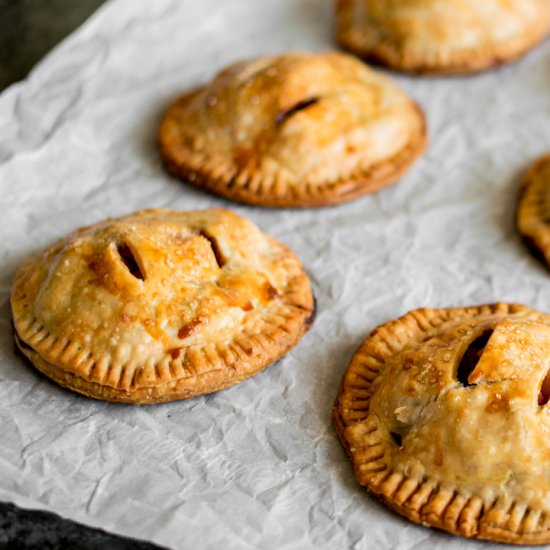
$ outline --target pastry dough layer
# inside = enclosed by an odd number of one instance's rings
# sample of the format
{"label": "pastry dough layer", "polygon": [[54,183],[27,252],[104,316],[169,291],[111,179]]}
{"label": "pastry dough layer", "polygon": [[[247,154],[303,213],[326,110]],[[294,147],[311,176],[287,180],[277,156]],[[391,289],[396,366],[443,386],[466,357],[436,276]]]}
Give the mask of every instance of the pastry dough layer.
{"label": "pastry dough layer", "polygon": [[337,7],[337,38],[343,46],[362,56],[373,59],[398,69],[412,72],[449,74],[474,72],[493,67],[516,58],[530,49],[546,36],[550,28],[550,3],[545,0],[339,0]]}
{"label": "pastry dough layer", "polygon": [[153,403],[209,393],[236,383],[254,374],[286,353],[308,330],[314,307],[309,281],[298,258],[286,247],[262,232],[247,220],[225,209],[189,212],[147,210],[80,229],[35,256],[19,269],[14,280],[11,298],[16,344],[36,367],[60,384],[90,396],[114,401]]}
{"label": "pastry dough layer", "polygon": [[317,54],[292,53],[233,64],[224,70],[206,87],[188,93],[173,103],[166,112],[159,129],[158,138],[161,155],[168,170],[191,183],[228,198],[259,205],[298,207],[320,206],[342,202],[376,190],[397,180],[423,151],[426,144],[426,130],[423,112],[392,81],[349,56],[335,53]]}
{"label": "pastry dough layer", "polygon": [[334,418],[338,433],[353,462],[358,482],[396,511],[414,521],[469,537],[524,544],[550,543],[550,407],[547,403],[550,396],[550,316],[523,306],[502,303],[469,308],[413,311],[376,329],[356,352],[344,377],[334,409]]}
{"label": "pastry dough layer", "polygon": [[546,155],[534,164],[529,170],[523,180],[520,193],[520,197],[517,215],[517,227],[526,244],[530,248],[534,255],[542,261],[550,268],[550,155]]}

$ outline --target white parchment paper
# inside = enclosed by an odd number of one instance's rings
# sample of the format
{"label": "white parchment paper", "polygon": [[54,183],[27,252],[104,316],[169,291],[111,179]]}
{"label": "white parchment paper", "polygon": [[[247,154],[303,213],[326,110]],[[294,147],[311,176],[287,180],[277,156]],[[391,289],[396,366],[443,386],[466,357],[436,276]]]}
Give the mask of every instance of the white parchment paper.
{"label": "white parchment paper", "polygon": [[[55,50],[25,80],[2,93],[0,105],[0,499],[55,511],[67,517],[176,548],[273,549],[343,548],[396,550],[491,547],[418,527],[387,511],[355,483],[350,466],[331,425],[331,409],[341,377],[356,347],[376,325],[420,306],[442,307],[508,300],[550,311],[550,276],[524,249],[514,231],[513,218],[519,177],[529,163],[550,148],[550,46],[548,42],[517,64],[479,77],[441,79],[394,76],[405,89],[426,108],[432,142],[426,155],[400,183],[373,196],[331,209],[298,211],[249,208],[205,194],[164,174],[155,149],[155,130],[164,106],[182,91],[208,81],[220,68],[235,60],[292,49],[325,50],[332,47],[332,0],[112,0]],[[211,396],[154,407],[123,406],[94,401],[57,388],[13,354],[8,293],[15,270],[30,254],[79,226],[146,207],[203,208],[214,206],[233,208],[297,251],[310,273],[318,301],[318,317],[312,330],[288,356],[248,382]]]}

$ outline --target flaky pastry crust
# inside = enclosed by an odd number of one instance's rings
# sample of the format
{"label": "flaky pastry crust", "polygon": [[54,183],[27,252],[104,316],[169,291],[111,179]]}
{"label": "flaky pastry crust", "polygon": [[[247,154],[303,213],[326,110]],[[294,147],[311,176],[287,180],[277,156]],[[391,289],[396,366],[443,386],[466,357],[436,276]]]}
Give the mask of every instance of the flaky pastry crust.
{"label": "flaky pastry crust", "polygon": [[243,217],[224,209],[184,212],[159,209],[142,211],[122,218],[111,219],[80,229],[50,246],[26,262],[15,275],[11,297],[15,340],[22,353],[43,373],[61,385],[94,398],[131,403],[154,403],[190,397],[223,389],[250,377],[283,355],[300,340],[312,321],[314,305],[309,281],[299,260],[290,249],[268,236]]}
{"label": "flaky pastry crust", "polygon": [[550,29],[550,2],[545,0],[337,0],[337,39],[341,45],[363,57],[383,63],[399,70],[421,73],[448,74],[476,72],[494,67],[514,59],[531,49],[547,35]]}
{"label": "flaky pastry crust", "polygon": [[258,205],[283,207],[311,207],[340,203],[377,190],[397,180],[423,151],[426,145],[426,128],[423,112],[393,82],[349,56],[335,53],[317,54],[292,53],[233,64],[224,70],[206,87],[188,93],[173,103],[166,112],[159,128],[158,139],[161,155],[168,170],[191,183],[227,198]]}
{"label": "flaky pastry crust", "polygon": [[518,230],[526,244],[533,254],[550,268],[550,153],[541,158],[530,168],[522,181],[516,221]]}
{"label": "flaky pastry crust", "polygon": [[416,522],[468,537],[521,544],[541,544],[550,542],[550,407],[547,403],[550,398],[550,316],[520,305],[499,303],[491,305],[454,309],[422,309],[413,311],[376,329],[359,348],[345,373],[333,412],[337,431],[353,463],[357,481],[392,509]]}

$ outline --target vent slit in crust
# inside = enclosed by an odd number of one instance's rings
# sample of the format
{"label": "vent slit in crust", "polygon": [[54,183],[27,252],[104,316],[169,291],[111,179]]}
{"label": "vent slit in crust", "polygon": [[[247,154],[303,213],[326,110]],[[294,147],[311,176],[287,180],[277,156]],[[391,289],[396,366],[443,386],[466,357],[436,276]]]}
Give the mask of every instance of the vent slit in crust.
{"label": "vent slit in crust", "polygon": [[550,399],[550,369],[544,378],[542,382],[541,387],[538,398],[538,405],[543,406],[547,404]]}
{"label": "vent slit in crust", "polygon": [[395,432],[390,432],[390,434],[393,440],[398,447],[402,447],[402,437],[399,433]]}
{"label": "vent slit in crust", "polygon": [[127,268],[131,275],[137,279],[144,281],[145,278],[139,265],[133,253],[131,248],[125,243],[117,243],[116,248],[119,256],[123,264]]}
{"label": "vent slit in crust", "polygon": [[472,385],[469,381],[469,377],[477,365],[490,338],[493,332],[494,331],[490,330],[485,332],[477,338],[469,345],[460,362],[457,371],[457,380],[464,386],[468,386]]}
{"label": "vent slit in crust", "polygon": [[320,99],[318,96],[313,98],[307,99],[300,101],[291,107],[283,111],[278,112],[276,116],[276,123],[279,125],[283,124],[284,122],[300,111],[304,110],[311,106],[315,105]]}
{"label": "vent slit in crust", "polygon": [[223,268],[227,261],[222,252],[218,242],[216,238],[204,231],[200,231],[200,236],[206,239],[209,243],[211,247],[216,260],[217,264],[220,269]]}

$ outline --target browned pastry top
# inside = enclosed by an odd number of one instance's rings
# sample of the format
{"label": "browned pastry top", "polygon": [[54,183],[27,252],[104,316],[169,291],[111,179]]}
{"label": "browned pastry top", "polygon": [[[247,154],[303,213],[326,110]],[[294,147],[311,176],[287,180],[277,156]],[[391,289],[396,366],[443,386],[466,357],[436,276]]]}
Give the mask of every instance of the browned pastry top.
{"label": "browned pastry top", "polygon": [[290,53],[236,63],[225,69],[207,86],[182,97],[169,108],[158,132],[161,152],[168,168],[175,173],[197,184],[229,197],[254,203],[284,206],[305,206],[336,202],[350,198],[360,192],[366,192],[386,184],[388,177],[395,179],[424,148],[426,136],[423,116],[418,107],[390,80],[351,57],[337,53],[315,54]]}
{"label": "browned pastry top", "polygon": [[[210,390],[230,379],[237,381],[247,372],[265,366],[264,360],[277,358],[306,331],[305,321],[314,308],[309,283],[299,261],[290,250],[263,233],[249,221],[226,210],[192,211],[147,210],[122,218],[112,219],[78,230],[31,259],[17,273],[13,286],[12,305],[16,335],[25,353],[40,363],[49,363],[42,369],[70,375],[93,397],[96,385],[106,386],[98,392],[106,398],[151,401],[164,400],[206,392],[208,388],[193,387],[198,376],[209,372]],[[262,361],[246,357],[248,349],[270,347]],[[283,327],[286,316],[294,332]]]}
{"label": "browned pastry top", "polygon": [[463,535],[508,542],[535,544],[550,542],[550,375],[550,316],[522,306],[498,304],[462,309],[414,311],[375,330],[356,353],[345,375],[334,412],[339,433],[352,459],[358,481],[397,511],[415,521]]}
{"label": "browned pastry top", "polygon": [[339,39],[343,45],[360,54],[371,57],[400,69],[421,72],[447,73],[476,71],[494,66],[519,56],[540,41],[550,30],[550,2],[544,0],[339,0],[337,9],[338,23],[337,30]]}

